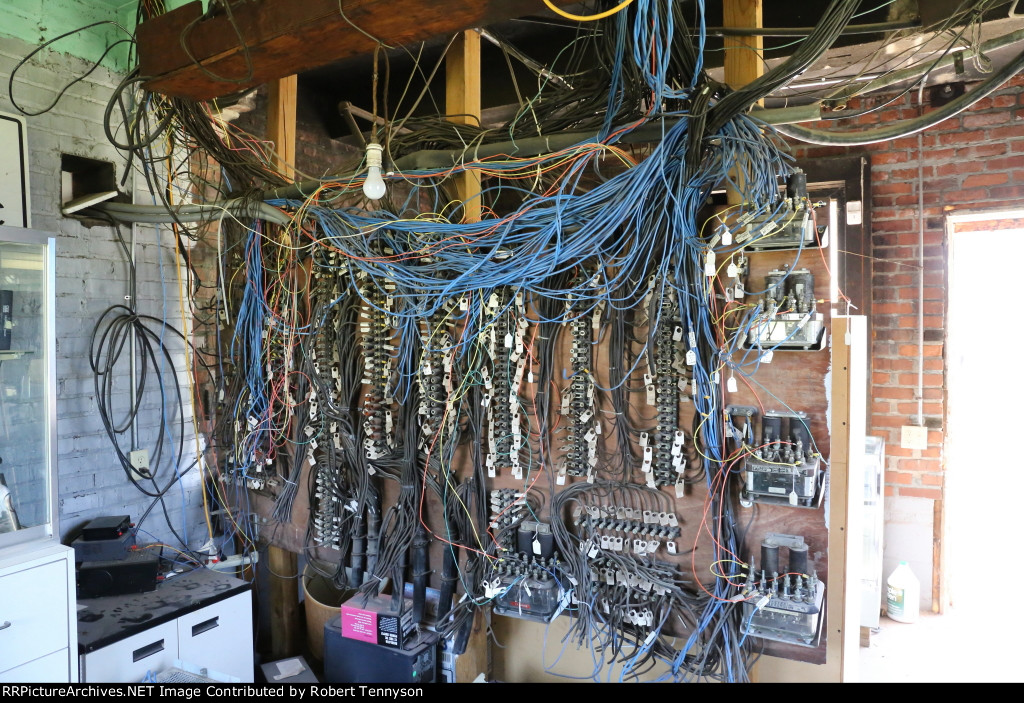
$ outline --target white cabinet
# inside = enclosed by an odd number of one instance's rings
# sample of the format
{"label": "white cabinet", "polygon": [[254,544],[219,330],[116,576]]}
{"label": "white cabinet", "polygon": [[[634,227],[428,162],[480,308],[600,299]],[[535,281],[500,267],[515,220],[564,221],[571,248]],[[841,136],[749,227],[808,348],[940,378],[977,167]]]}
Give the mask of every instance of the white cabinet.
{"label": "white cabinet", "polygon": [[141,633],[116,642],[82,657],[81,670],[82,682],[95,683],[138,683],[143,681],[150,672],[154,675],[172,666],[178,654],[177,627],[173,621],[149,629]]}
{"label": "white cabinet", "polygon": [[250,591],[179,617],[177,621],[178,658],[185,662],[235,677],[247,682],[253,681],[254,671],[254,657],[252,633],[252,609]]}
{"label": "white cabinet", "polygon": [[74,574],[73,551],[64,546],[51,543],[40,545],[25,545],[0,552],[0,682],[71,682],[78,680],[74,602]]}
{"label": "white cabinet", "polygon": [[[190,610],[186,608],[161,613],[158,606],[151,611],[160,622],[133,634],[122,636],[104,634],[103,646],[81,654],[81,682],[86,683],[140,683],[150,674],[155,675],[173,666],[175,660],[239,679],[243,682],[252,682],[254,677],[251,591],[243,590],[224,599]],[[139,594],[127,597],[121,609],[122,614],[148,598],[164,602],[159,591],[148,594]],[[111,601],[110,605],[99,607],[113,607],[113,599],[83,599],[82,605]]]}

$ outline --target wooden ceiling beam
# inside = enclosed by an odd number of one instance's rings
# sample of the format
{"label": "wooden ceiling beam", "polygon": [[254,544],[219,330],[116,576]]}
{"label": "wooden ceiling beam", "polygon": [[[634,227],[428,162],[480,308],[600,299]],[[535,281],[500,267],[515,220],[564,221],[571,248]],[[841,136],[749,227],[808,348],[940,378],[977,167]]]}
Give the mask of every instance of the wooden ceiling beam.
{"label": "wooden ceiling beam", "polygon": [[[376,45],[373,36],[394,47],[545,11],[542,0],[346,0],[342,4],[346,16],[340,13],[338,0],[265,0],[233,4],[231,18],[223,11],[204,19],[200,2],[193,2],[140,24],[137,29],[140,74],[147,76],[146,89],[171,96],[207,100],[245,90],[277,79],[371,52]],[[570,5],[574,0],[552,0],[558,5]]]}

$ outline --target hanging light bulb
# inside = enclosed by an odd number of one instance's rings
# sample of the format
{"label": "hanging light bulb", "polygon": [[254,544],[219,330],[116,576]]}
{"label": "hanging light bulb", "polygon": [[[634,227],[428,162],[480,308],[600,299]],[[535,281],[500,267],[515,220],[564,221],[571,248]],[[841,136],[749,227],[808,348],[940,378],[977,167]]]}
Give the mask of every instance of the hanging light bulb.
{"label": "hanging light bulb", "polygon": [[381,174],[382,166],[382,149],[381,145],[375,142],[370,142],[366,148],[366,159],[368,170],[362,188],[365,196],[369,199],[374,200],[378,200],[384,196],[386,192],[386,186]]}

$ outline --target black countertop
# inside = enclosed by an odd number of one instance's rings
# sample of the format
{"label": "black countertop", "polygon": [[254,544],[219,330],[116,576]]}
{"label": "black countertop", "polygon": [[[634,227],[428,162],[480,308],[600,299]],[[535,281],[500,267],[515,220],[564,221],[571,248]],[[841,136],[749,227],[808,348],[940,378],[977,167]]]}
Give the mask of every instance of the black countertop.
{"label": "black countertop", "polygon": [[91,652],[160,624],[171,621],[183,615],[249,590],[251,585],[228,574],[206,569],[197,569],[160,581],[153,592],[86,599],[78,600],[78,646],[80,655]]}

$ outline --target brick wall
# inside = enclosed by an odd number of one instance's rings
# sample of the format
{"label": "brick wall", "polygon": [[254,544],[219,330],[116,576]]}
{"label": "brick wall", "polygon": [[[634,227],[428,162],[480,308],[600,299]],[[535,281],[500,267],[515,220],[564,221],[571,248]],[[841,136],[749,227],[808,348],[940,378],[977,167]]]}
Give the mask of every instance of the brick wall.
{"label": "brick wall", "polygon": [[[32,228],[56,234],[57,424],[59,531],[62,537],[92,518],[104,515],[130,514],[136,521],[152,502],[128,482],[98,416],[89,353],[90,334],[100,314],[111,304],[122,303],[128,290],[128,269],[111,227],[90,227],[60,215],[61,153],[113,162],[119,180],[125,159],[107,142],[102,127],[103,108],[121,77],[101,68],[70,88],[55,108],[42,115],[26,118],[29,153]],[[181,328],[175,260],[170,235],[151,226],[137,227],[139,313],[162,316],[166,291],[168,324]],[[90,68],[87,62],[46,51],[18,72],[14,90],[18,102],[27,109],[41,109],[51,102],[61,87]],[[207,539],[197,470],[187,473],[180,490],[176,485],[167,495],[166,505],[171,524],[196,548]],[[11,69],[34,47],[17,39],[0,38],[0,110],[15,115],[6,88]],[[150,447],[161,417],[158,405],[148,404],[142,408],[140,423],[141,445]],[[157,505],[142,527],[161,541],[178,544],[166,524],[161,508]],[[188,466],[195,454],[193,435],[186,436],[184,465]],[[179,343],[172,356],[184,384],[184,359]],[[151,203],[140,176],[137,203]],[[122,387],[117,408],[127,408],[127,391]],[[126,239],[132,228],[124,227]]]}
{"label": "brick wall", "polygon": [[[1024,193],[1024,78],[1018,77],[971,109],[922,132],[920,152],[916,135],[864,147],[846,148],[796,144],[793,149],[798,159],[865,153],[871,161],[871,238],[873,250],[872,294],[874,335],[870,433],[886,438],[885,494],[889,497],[887,539],[905,526],[916,535],[917,546],[907,548],[916,555],[925,605],[930,601],[931,544],[930,533],[931,511],[926,505],[900,499],[938,500],[943,497],[945,464],[946,390],[945,328],[947,304],[947,240],[944,215],[957,212],[1017,208]],[[884,108],[849,121],[820,123],[824,128],[868,128],[919,114],[916,89]],[[900,426],[917,423],[919,308],[923,308],[923,413],[928,432],[928,449],[914,450],[900,448]],[[918,188],[919,164],[923,175],[924,223],[923,253],[919,250]],[[873,98],[870,102],[850,105],[854,111],[884,102],[887,98]],[[899,557],[887,554],[886,573]],[[919,294],[919,274],[924,273],[923,299]],[[923,273],[919,257],[923,254]]]}
{"label": "brick wall", "polygon": [[[874,323],[871,433],[887,439],[886,494],[938,499],[942,496],[945,375],[944,347],[947,273],[947,247],[944,216],[953,212],[1017,207],[1024,194],[1024,78],[1020,77],[960,115],[926,130],[921,136],[923,151],[919,152],[917,135],[864,147],[852,148],[794,145],[797,159],[867,152],[871,165],[872,191],[873,303]],[[900,449],[900,426],[914,423],[917,413],[918,306],[923,306],[924,413],[929,443],[927,450]],[[855,119],[858,127],[866,128],[919,114],[914,90],[892,105]],[[919,301],[918,163],[922,165],[924,205],[924,296]],[[833,122],[817,125],[850,129],[849,123]]]}

